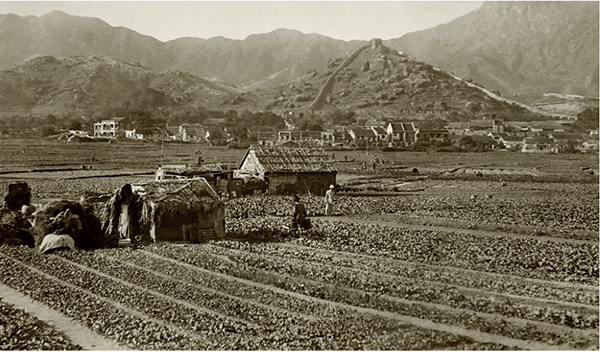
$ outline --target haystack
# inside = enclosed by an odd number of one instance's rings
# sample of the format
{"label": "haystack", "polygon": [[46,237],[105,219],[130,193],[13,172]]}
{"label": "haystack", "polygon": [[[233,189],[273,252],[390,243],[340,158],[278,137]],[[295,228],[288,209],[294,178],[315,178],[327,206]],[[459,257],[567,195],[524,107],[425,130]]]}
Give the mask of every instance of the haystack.
{"label": "haystack", "polygon": [[34,224],[32,231],[35,238],[36,246],[39,248],[45,236],[50,234],[59,235],[67,235],[73,238],[76,246],[82,249],[88,249],[110,247],[114,247],[118,246],[118,237],[106,236],[101,230],[101,225],[99,220],[96,216],[93,208],[74,201],[66,200],[59,200],[47,204],[42,210],[34,214]]}
{"label": "haystack", "polygon": [[13,211],[19,211],[23,205],[29,205],[31,200],[31,191],[27,183],[23,182],[19,182],[14,184],[9,184],[8,193],[5,197],[5,201],[7,208]]}
{"label": "haystack", "polygon": [[22,245],[26,245],[32,248],[35,246],[34,238],[30,232],[30,225],[19,213],[13,212],[5,208],[0,208],[0,245],[12,245],[17,246]]}
{"label": "haystack", "polygon": [[204,178],[179,180],[164,180],[141,184],[127,184],[117,191],[106,204],[101,220],[103,229],[106,234],[118,236],[122,239],[129,239],[133,243],[139,243],[165,241],[176,241],[197,242],[207,239],[220,238],[224,237],[224,211],[223,204],[218,195]]}

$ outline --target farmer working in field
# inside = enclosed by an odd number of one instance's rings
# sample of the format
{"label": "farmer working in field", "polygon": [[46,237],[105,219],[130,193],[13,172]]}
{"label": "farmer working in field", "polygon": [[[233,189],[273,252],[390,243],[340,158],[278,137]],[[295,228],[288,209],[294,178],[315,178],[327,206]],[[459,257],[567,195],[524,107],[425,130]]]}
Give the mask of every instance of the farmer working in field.
{"label": "farmer working in field", "polygon": [[333,207],[335,191],[334,189],[334,185],[330,185],[330,189],[326,192],[325,197],[325,201],[326,205],[325,212],[326,216],[334,215],[333,214]]}
{"label": "farmer working in field", "polygon": [[[304,204],[300,202],[300,198],[296,195],[294,197],[294,210],[293,217],[292,219],[293,223],[297,224],[297,227],[305,229],[305,219],[307,214],[306,213],[305,205]],[[292,228],[294,227],[292,224]]]}

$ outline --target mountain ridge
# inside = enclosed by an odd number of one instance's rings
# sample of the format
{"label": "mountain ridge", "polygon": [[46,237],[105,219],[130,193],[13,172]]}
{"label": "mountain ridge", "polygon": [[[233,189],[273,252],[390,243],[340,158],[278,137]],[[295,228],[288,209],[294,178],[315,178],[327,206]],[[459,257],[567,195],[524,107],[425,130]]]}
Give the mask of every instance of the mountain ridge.
{"label": "mountain ridge", "polygon": [[[598,96],[598,34],[597,3],[593,11],[584,11],[594,6],[588,4],[550,3],[537,4],[519,2],[501,3],[486,2],[483,6],[462,17],[433,28],[407,34],[399,38],[383,41],[388,47],[405,52],[422,61],[484,86],[493,91],[520,102],[548,104],[557,97],[549,98],[548,94]],[[191,37],[179,38],[164,42],[124,27],[113,27],[98,18],[73,16],[60,11],[53,11],[40,17],[30,16],[0,15],[0,68],[8,69],[21,62],[37,57],[106,56],[121,62],[138,63],[145,67],[159,71],[181,71],[213,81],[228,82],[243,91],[271,88],[294,81],[326,65],[333,60],[349,55],[369,41],[342,41],[314,33],[306,34],[299,31],[282,28],[267,33],[251,34],[244,39],[230,39],[219,36],[206,39]],[[538,33],[540,28],[554,36],[538,41],[528,33]],[[555,54],[568,45],[574,46],[565,55]],[[496,38],[491,49],[489,38]],[[563,40],[558,34],[567,33]],[[464,33],[455,28],[464,28]],[[509,52],[505,58],[503,51]]]}
{"label": "mountain ridge", "polygon": [[594,97],[598,97],[598,2],[486,2],[481,7],[466,15],[436,27],[408,34],[385,43],[391,47],[408,52],[413,56],[467,79],[471,79],[487,87],[529,102],[533,102],[543,99],[543,93],[577,94]]}

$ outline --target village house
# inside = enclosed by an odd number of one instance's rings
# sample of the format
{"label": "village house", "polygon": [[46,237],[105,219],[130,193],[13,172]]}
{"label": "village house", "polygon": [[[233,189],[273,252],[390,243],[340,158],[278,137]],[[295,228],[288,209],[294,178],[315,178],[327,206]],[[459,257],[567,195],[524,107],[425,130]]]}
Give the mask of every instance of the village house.
{"label": "village house", "polygon": [[125,133],[125,137],[129,139],[138,140],[143,140],[145,135],[137,133],[135,129],[132,130],[126,130]]}
{"label": "village house", "polygon": [[374,132],[376,136],[375,138],[375,142],[378,146],[381,145],[385,144],[388,138],[388,134],[386,130],[382,127],[371,127],[370,129]]}
{"label": "village house", "polygon": [[319,131],[293,131],[286,130],[280,131],[278,133],[277,145],[285,144],[291,142],[295,143],[300,146],[323,146],[324,142],[323,137],[323,132]]}
{"label": "village house", "polygon": [[597,139],[588,139],[582,143],[579,149],[583,152],[591,152],[593,151],[598,152],[599,148],[599,140]]}
{"label": "village house", "polygon": [[179,126],[179,135],[181,136],[181,140],[185,142],[198,142],[205,141],[207,136],[207,132],[204,127],[200,124],[190,124],[186,123]]}
{"label": "village house", "polygon": [[424,130],[418,129],[416,132],[416,141],[442,142],[449,141],[450,132],[445,129],[438,129]]}
{"label": "village house", "polygon": [[520,136],[513,136],[505,135],[507,136],[502,135],[497,142],[503,144],[506,149],[519,151],[521,150],[523,145],[524,137]]}
{"label": "village house", "polygon": [[274,132],[262,132],[257,134],[257,144],[263,146],[273,146],[277,144],[278,140],[278,134]]}
{"label": "village house", "polygon": [[94,123],[94,137],[106,137],[115,138],[123,133],[121,123],[124,118],[122,117],[115,117],[111,119],[103,120],[100,122]]}
{"label": "village house", "polygon": [[586,134],[578,134],[558,132],[549,132],[548,137],[553,139],[559,152],[561,151],[568,150],[580,149],[585,141],[589,139]]}
{"label": "village house", "polygon": [[388,138],[388,142],[390,142],[394,145],[400,145],[408,146],[414,144],[416,141],[416,129],[413,123],[389,123],[387,127]]}
{"label": "village house", "polygon": [[473,135],[471,137],[474,142],[484,150],[494,149],[497,143],[493,138],[487,135]]}
{"label": "village house", "polygon": [[521,122],[516,121],[512,122],[508,122],[507,124],[510,128],[522,133],[522,135],[526,135],[531,137],[538,136],[545,136],[551,132],[565,132],[565,126],[557,121],[529,121]]}
{"label": "village house", "polygon": [[329,187],[336,184],[337,171],[330,159],[330,155],[320,148],[299,148],[251,146],[246,153],[238,169],[234,171],[234,177],[244,179],[258,179],[264,181],[268,194],[308,194],[323,196]]}
{"label": "village house", "polygon": [[554,140],[550,138],[542,137],[528,137],[523,140],[522,148],[521,152],[526,153],[558,153],[558,148]]}
{"label": "village house", "polygon": [[247,129],[247,135],[249,139],[254,140],[254,139],[258,140],[261,134],[269,133],[273,133],[277,131],[276,130],[275,127],[271,126],[267,126],[260,125],[256,126],[252,126]]}
{"label": "village house", "polygon": [[350,130],[349,133],[355,145],[367,143],[367,144],[371,144],[375,142],[376,137],[377,137],[375,132],[373,130],[365,128],[355,127]]}

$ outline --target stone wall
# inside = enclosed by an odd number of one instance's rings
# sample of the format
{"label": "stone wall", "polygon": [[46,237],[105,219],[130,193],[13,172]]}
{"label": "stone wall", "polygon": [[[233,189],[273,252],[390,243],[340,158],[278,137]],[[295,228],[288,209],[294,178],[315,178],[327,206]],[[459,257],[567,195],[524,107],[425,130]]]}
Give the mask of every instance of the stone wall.
{"label": "stone wall", "polygon": [[372,46],[370,45],[366,45],[359,48],[349,57],[330,75],[325,83],[321,88],[317,96],[313,102],[308,109],[319,110],[324,102],[327,95],[335,83],[337,74],[344,68],[354,61],[359,54],[363,51]]}

